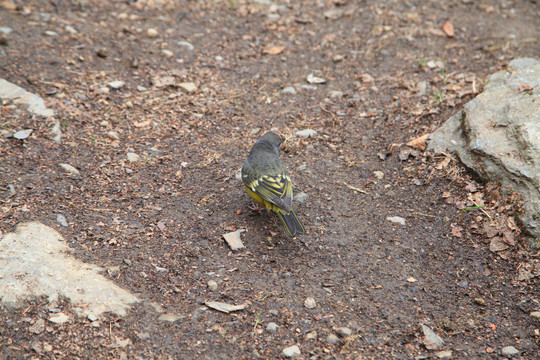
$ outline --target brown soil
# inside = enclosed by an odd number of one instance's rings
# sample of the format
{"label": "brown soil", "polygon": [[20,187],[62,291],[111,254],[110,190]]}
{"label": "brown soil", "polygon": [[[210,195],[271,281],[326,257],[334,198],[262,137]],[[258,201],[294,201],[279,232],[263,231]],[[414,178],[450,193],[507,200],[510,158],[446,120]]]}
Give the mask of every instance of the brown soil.
{"label": "brown soil", "polygon": [[[63,142],[56,145],[51,136],[52,119],[45,121],[3,103],[0,130],[34,129],[29,139],[0,138],[0,231],[7,234],[20,222],[36,220],[55,228],[69,241],[79,259],[112,269],[106,275],[145,300],[122,318],[107,313],[97,326],[74,314],[67,300],[51,305],[44,299],[35,299],[20,309],[0,309],[0,354],[7,359],[231,359],[280,358],[284,347],[298,344],[304,359],[434,358],[438,350],[427,350],[420,324],[433,328],[456,359],[502,358],[501,348],[514,345],[524,359],[538,358],[540,323],[528,314],[539,308],[538,279],[520,272],[539,258],[525,249],[523,238],[514,230],[516,245],[503,252],[490,252],[490,239],[483,229],[489,218],[479,209],[464,212],[476,194],[485,194],[485,210],[492,215],[512,219],[512,207],[497,202],[455,162],[435,168],[441,160],[400,145],[433,130],[480,90],[487,77],[517,57],[540,56],[538,3],[534,1],[372,1],[279,1],[277,10],[258,1],[151,1],[134,3],[127,1],[16,1],[17,9],[0,9],[0,25],[13,28],[0,47],[0,77],[43,97],[62,123]],[[307,192],[307,200],[294,206],[309,232],[300,239],[287,240],[275,216],[249,211],[249,199],[236,175],[254,140],[273,127],[285,139],[282,155],[294,181],[296,193]],[[47,318],[52,305],[73,317],[73,321],[63,325],[48,323],[44,332],[35,335],[27,329],[40,318]],[[241,237],[247,249],[231,252],[221,235],[236,229],[247,229]],[[249,304],[245,310],[227,314],[205,308],[204,301]],[[162,322],[150,301],[181,317],[174,323]],[[302,89],[310,72],[328,81],[311,89]],[[332,345],[326,338],[345,326],[353,332]],[[194,82],[199,89],[191,94],[166,83]],[[99,89],[115,79],[126,82],[122,88],[104,93]],[[58,164],[68,163],[80,169],[80,176],[70,176]],[[295,136],[296,130],[315,129],[319,135],[306,139]],[[454,26],[454,38],[441,31],[448,20]],[[139,153],[141,162],[128,163],[126,152]],[[56,214],[64,214],[70,226],[64,228],[56,222]],[[417,83],[427,81],[427,95],[418,96]],[[386,220],[392,215],[407,219],[404,226]],[[265,329],[270,321],[280,325],[275,335]],[[280,93],[286,86],[296,86],[297,95]],[[316,308],[304,307],[306,297],[314,297]],[[442,61],[443,68],[430,68],[430,60]],[[192,43],[194,51],[177,44],[181,40]],[[216,292],[207,287],[209,279],[218,283]],[[157,29],[157,38],[147,36],[148,28]],[[106,136],[109,131],[118,132],[119,141]],[[65,29],[67,24],[78,30],[74,35]],[[343,91],[343,96],[329,96],[333,90]],[[318,338],[305,339],[314,330]],[[161,50],[173,51],[169,58]]]}

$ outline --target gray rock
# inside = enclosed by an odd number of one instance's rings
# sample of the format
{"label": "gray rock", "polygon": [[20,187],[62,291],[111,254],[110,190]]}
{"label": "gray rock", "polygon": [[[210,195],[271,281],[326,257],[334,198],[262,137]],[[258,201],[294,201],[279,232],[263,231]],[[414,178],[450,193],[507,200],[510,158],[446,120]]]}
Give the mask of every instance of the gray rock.
{"label": "gray rock", "polygon": [[[491,75],[483,92],[464,106],[464,109],[447,120],[439,130],[430,135],[428,149],[437,153],[446,152],[455,152],[463,163],[482,177],[492,181],[501,182],[505,189],[517,191],[523,195],[524,205],[523,213],[519,215],[519,219],[529,233],[536,239],[531,245],[540,248],[540,61],[532,58],[520,58],[512,61],[507,69]],[[527,85],[529,90],[523,89],[522,85]]]}
{"label": "gray rock", "polygon": [[[36,222],[31,222],[18,225],[15,232],[4,235],[0,249],[0,263],[2,263],[2,277],[0,277],[0,300],[2,304],[17,307],[25,304],[22,300],[43,296],[48,297],[52,302],[60,296],[68,298],[79,315],[100,314],[104,312],[112,312],[122,316],[126,314],[125,308],[131,304],[140,301],[134,296],[124,290],[102,275],[103,269],[97,266],[83,262],[71,256],[68,245],[69,241],[64,240],[58,232],[51,228]],[[63,314],[59,317],[52,317],[48,320],[59,323],[70,318]]]}
{"label": "gray rock", "polygon": [[0,79],[0,99],[12,100],[14,104],[18,105],[19,104],[27,106],[28,110],[29,111],[39,116],[49,117],[54,115],[54,111],[46,107],[44,102],[42,98],[33,94],[28,92],[22,88],[3,79]]}
{"label": "gray rock", "polygon": [[71,165],[70,164],[60,163],[59,165],[70,174],[78,176],[79,174],[80,176],[80,172],[78,169]]}
{"label": "gray rock", "polygon": [[347,327],[342,327],[338,329],[338,335],[340,335],[342,337],[350,336],[353,333],[351,329]]}
{"label": "gray rock", "polygon": [[540,319],[540,311],[533,311],[535,312],[531,312],[530,315],[532,317],[538,319]]}
{"label": "gray rock", "polygon": [[140,156],[137,154],[133,152],[128,152],[126,156],[128,161],[133,163],[136,162],[140,161]]}
{"label": "gray rock", "polygon": [[276,323],[272,322],[271,322],[267,324],[266,329],[268,332],[272,333],[276,333],[279,327]]}
{"label": "gray rock", "polygon": [[64,215],[60,214],[57,214],[57,218],[56,219],[59,224],[64,227],[68,227],[68,224],[66,219]]}
{"label": "gray rock", "polygon": [[425,337],[424,345],[429,349],[432,350],[438,348],[439,348],[444,345],[444,341],[430,328],[422,324],[421,327]]}
{"label": "gray rock", "polygon": [[293,345],[283,349],[283,355],[288,358],[291,358],[296,357],[301,355],[301,352],[298,346],[297,345]]}
{"label": "gray rock", "polygon": [[329,344],[334,345],[338,344],[340,341],[339,337],[332,333],[327,336],[326,340]]}
{"label": "gray rock", "polygon": [[7,35],[8,35],[14,30],[8,27],[0,27],[0,33]]}
{"label": "gray rock", "polygon": [[208,286],[210,290],[215,291],[218,289],[218,285],[216,281],[214,280],[209,280],[207,283]]}
{"label": "gray rock", "polygon": [[519,350],[512,346],[507,346],[503,348],[502,347],[501,354],[507,356],[511,356],[519,354]]}

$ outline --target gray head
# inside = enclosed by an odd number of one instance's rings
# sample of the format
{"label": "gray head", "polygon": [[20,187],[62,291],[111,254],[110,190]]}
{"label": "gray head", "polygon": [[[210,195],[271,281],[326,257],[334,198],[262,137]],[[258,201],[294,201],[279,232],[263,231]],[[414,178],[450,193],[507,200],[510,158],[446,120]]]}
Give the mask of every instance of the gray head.
{"label": "gray head", "polygon": [[281,138],[276,134],[272,132],[268,132],[256,141],[252,149],[252,151],[256,149],[263,150],[272,150],[279,157],[279,147],[281,143]]}
{"label": "gray head", "polygon": [[270,131],[266,133],[263,136],[257,140],[257,144],[259,142],[266,142],[270,144],[274,147],[280,148],[279,147],[282,141],[281,139],[278,135],[271,131]]}

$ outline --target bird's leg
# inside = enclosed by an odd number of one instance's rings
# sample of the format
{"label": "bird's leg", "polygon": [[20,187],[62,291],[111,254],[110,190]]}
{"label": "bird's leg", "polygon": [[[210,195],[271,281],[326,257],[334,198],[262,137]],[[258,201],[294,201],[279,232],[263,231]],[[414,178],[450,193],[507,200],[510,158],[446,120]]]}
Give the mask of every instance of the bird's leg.
{"label": "bird's leg", "polygon": [[253,203],[249,206],[248,207],[250,210],[258,212],[262,211],[265,208],[259,205],[254,202],[251,202]]}

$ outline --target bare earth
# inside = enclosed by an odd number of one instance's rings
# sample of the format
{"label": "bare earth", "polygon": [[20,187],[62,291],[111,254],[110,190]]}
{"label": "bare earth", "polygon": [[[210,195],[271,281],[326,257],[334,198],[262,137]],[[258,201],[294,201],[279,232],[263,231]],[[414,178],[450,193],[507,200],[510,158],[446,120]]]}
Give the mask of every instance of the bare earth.
{"label": "bare earth", "polygon": [[[450,355],[454,359],[499,359],[502,347],[513,346],[521,359],[536,359],[540,350],[540,322],[529,314],[540,309],[538,266],[539,254],[526,248],[524,237],[513,225],[516,202],[502,199],[497,188],[473,180],[458,163],[404,146],[409,140],[431,132],[482,89],[486,77],[518,57],[540,57],[540,8],[537,1],[387,1],[261,1],[17,1],[0,1],[0,26],[13,29],[0,44],[0,77],[43,97],[62,124],[62,144],[52,141],[53,119],[41,120],[4,102],[0,108],[0,131],[34,130],[28,140],[0,137],[0,235],[12,232],[18,223],[37,220],[60,231],[79,260],[109,269],[104,275],[143,300],[123,317],[104,313],[97,322],[78,315],[64,298],[52,304],[40,297],[17,309],[0,307],[0,359],[268,359],[282,357],[282,349],[297,344],[304,359],[419,359]],[[294,205],[309,233],[299,239],[287,240],[276,217],[248,210],[249,199],[236,175],[254,140],[273,127],[284,139],[282,156],[292,175],[296,194],[307,193],[307,199]],[[221,234],[245,228],[242,238],[246,248],[232,253]],[[49,319],[51,309],[70,315],[71,321],[60,325],[47,321],[41,332],[32,327],[41,319]],[[248,306],[229,315],[205,307],[208,300]],[[446,342],[438,349],[426,343],[420,324],[430,327]],[[174,322],[161,321],[152,301],[180,318]],[[506,240],[506,251],[489,251],[497,233]],[[305,139],[294,134],[303,129],[315,129],[318,135]],[[76,166],[81,175],[70,175],[60,164]],[[325,84],[308,84],[309,74],[325,79]],[[193,82],[197,90],[188,93],[178,84]],[[67,217],[67,228],[57,223],[57,213]],[[405,219],[405,226],[386,219],[397,215]],[[127,161],[128,151],[141,156],[138,162]],[[107,85],[110,81],[124,81],[118,90]],[[315,299],[315,308],[305,307],[307,297]],[[278,325],[276,333],[266,330],[270,321]],[[280,92],[293,85],[297,94]],[[217,282],[216,291],[207,285],[210,280]]]}

